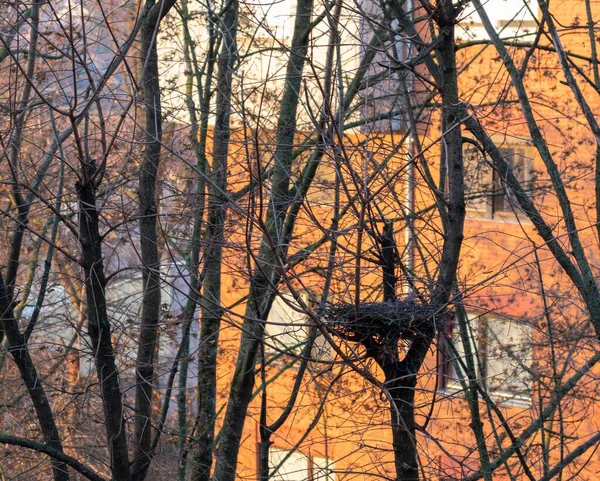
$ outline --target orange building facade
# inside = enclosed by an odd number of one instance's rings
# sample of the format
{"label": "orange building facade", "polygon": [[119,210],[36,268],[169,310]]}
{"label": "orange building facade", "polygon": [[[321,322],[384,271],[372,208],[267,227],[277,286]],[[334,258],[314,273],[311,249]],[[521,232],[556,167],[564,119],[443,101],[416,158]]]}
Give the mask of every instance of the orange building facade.
{"label": "orange building facade", "polygon": [[[578,294],[497,169],[465,129],[464,157],[467,202],[464,240],[458,277],[470,340],[463,340],[456,319],[444,328],[420,373],[417,388],[417,422],[425,428],[416,436],[423,479],[457,480],[483,478],[482,457],[472,428],[478,419],[495,479],[549,479],[561,472],[565,479],[595,480],[600,466],[595,437],[599,431],[597,412],[597,344]],[[270,458],[276,480],[394,478],[389,415],[384,386],[373,386],[361,374],[363,369],[380,381],[381,373],[351,344],[339,340],[342,352],[354,354],[355,371],[343,364],[341,354],[321,339],[313,350],[313,364],[308,370],[292,415],[273,435]],[[592,132],[587,128],[548,39],[539,40],[540,49],[528,54],[529,31],[523,32],[524,42],[515,41],[509,52],[517,62],[527,61],[524,78],[537,120],[565,186],[585,252],[594,267],[599,253],[596,226],[593,161],[595,145]],[[493,47],[485,41],[461,41],[457,53],[461,99],[470,106],[561,243],[568,235],[547,168],[533,142],[509,77]],[[379,199],[378,221],[393,220],[401,263],[414,270],[413,275],[424,279],[432,269],[442,244],[438,218],[429,213],[434,199],[420,168],[411,173],[407,160],[416,155],[413,143],[400,131],[383,135],[366,131],[344,139],[349,164],[374,157],[387,173],[368,185],[374,199]],[[268,419],[273,422],[293,392],[298,363],[279,376],[274,373],[295,357],[302,357],[298,347],[306,339],[312,323],[305,307],[319,308],[315,299],[324,281],[317,275],[293,275],[282,291],[289,292],[275,302],[267,324],[266,357],[291,350],[296,356],[280,355],[265,371],[277,379],[269,384],[264,402],[269,406]],[[594,112],[600,107],[597,91],[583,76],[592,76],[592,65],[583,58],[590,55],[589,31],[578,27],[587,17],[585,2],[572,0],[551,6],[556,22],[565,27],[564,44],[579,72],[582,89]],[[363,301],[381,299],[381,267],[364,262],[356,272],[357,235],[342,234],[347,247],[348,278],[339,277],[330,302],[354,300],[359,292]],[[326,224],[332,214],[327,199],[334,179],[333,170],[322,175],[323,191],[308,197],[308,207],[299,220],[302,243],[315,232],[314,218]],[[238,475],[250,478],[256,476],[262,394],[257,394],[246,422],[246,436]],[[439,171],[440,129],[433,123],[420,126],[420,145],[433,174]],[[476,414],[465,396],[466,343],[472,352],[481,389]],[[407,208],[416,213],[412,233],[406,228]],[[347,180],[349,188],[341,195],[351,197],[360,183]],[[406,285],[407,272],[399,273],[399,290]],[[365,235],[365,259],[373,246]],[[297,295],[305,296],[299,306]]]}

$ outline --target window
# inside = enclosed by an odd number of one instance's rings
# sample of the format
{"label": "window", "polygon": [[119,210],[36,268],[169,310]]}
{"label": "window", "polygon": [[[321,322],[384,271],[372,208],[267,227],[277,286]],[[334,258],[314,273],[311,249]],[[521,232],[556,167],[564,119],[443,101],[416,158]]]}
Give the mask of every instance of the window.
{"label": "window", "polygon": [[333,471],[334,464],[326,457],[315,456],[311,457],[304,454],[298,451],[293,451],[271,448],[269,451],[269,469],[272,474],[271,479],[275,481],[335,481],[335,475]]}
{"label": "window", "polygon": [[[529,39],[535,32],[537,28],[536,18],[538,14],[538,4],[537,0],[504,0],[500,5],[484,4],[485,11],[496,31],[503,38],[512,38],[519,37],[520,40]],[[457,31],[457,37],[465,41],[476,39],[488,39],[489,37],[484,27],[478,12],[472,4],[467,4],[465,9]]]}
{"label": "window", "polygon": [[191,276],[190,270],[187,267],[185,261],[181,260],[175,260],[161,265],[161,305],[163,313],[170,317],[181,316],[187,304],[190,286],[189,284]]}
{"label": "window", "polygon": [[335,481],[334,464],[327,457],[313,456],[312,459],[312,481]]}
{"label": "window", "polygon": [[265,328],[265,346],[267,350],[278,352],[287,352],[298,355],[301,353],[303,346],[306,341],[308,333],[308,317],[291,294],[283,294],[277,296],[274,300],[268,316]]}
{"label": "window", "polygon": [[[468,320],[469,340],[472,352],[477,356],[474,360],[480,381],[491,395],[518,401],[527,401],[530,397],[529,393],[531,381],[529,370],[532,360],[531,341],[532,327],[521,321],[490,315],[478,315],[469,311]],[[449,332],[455,351],[448,349],[446,353],[443,387],[450,390],[462,390],[460,380],[465,378],[466,361],[465,356],[465,343],[460,335],[458,326],[455,321],[449,328]]]}
{"label": "window", "polygon": [[[384,15],[380,3],[374,0],[361,0],[359,4],[361,10],[359,31],[361,43],[363,47],[369,45],[380,28],[384,26],[390,35],[378,35],[377,39],[376,52],[368,67],[367,73],[365,77],[365,88],[360,91],[361,98],[359,111],[360,119],[366,122],[359,128],[363,133],[389,133],[393,131],[402,130],[405,126],[403,120],[404,104],[401,86],[409,77],[396,68],[397,61],[406,60],[410,46],[410,40],[395,32],[399,31],[399,23],[397,19],[390,21]],[[367,50],[362,48],[361,55]]]}
{"label": "window", "polygon": [[[129,318],[134,318],[140,315],[144,289],[143,279],[141,273],[126,271],[126,275],[120,276],[106,288],[107,307],[111,317],[122,322]],[[168,317],[173,317],[181,315],[186,304],[189,287],[189,271],[184,262],[179,260],[161,265],[161,305],[162,313]]]}
{"label": "window", "polygon": [[255,29],[255,40],[284,40],[290,37],[293,32],[295,7],[291,7],[289,3],[281,0],[260,0],[252,4],[252,22]]}
{"label": "window", "polygon": [[[475,146],[465,142],[463,151],[465,167],[465,185],[467,200],[467,214],[493,219],[507,219],[519,212],[519,206],[514,193],[505,183],[506,174],[492,167],[491,160],[487,155],[483,155]],[[533,179],[533,156],[531,147],[524,145],[513,145],[499,148],[501,155],[521,185],[526,190],[531,190]]]}
{"label": "window", "polygon": [[[265,351],[273,353],[286,353],[300,355],[307,341],[311,322],[308,316],[291,294],[285,293],[277,296],[273,302],[265,328]],[[313,359],[325,361],[333,359],[333,350],[322,334],[318,332],[310,355]],[[308,305],[308,296],[303,296],[304,305]]]}

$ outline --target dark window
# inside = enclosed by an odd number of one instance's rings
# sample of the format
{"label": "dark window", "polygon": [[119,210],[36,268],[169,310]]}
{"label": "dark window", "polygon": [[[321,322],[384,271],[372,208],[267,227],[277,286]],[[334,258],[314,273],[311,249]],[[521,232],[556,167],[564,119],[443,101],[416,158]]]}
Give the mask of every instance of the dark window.
{"label": "dark window", "polygon": [[506,163],[509,171],[502,171],[493,167],[490,157],[483,154],[471,144],[465,144],[464,152],[465,172],[465,184],[467,199],[467,208],[470,213],[481,217],[492,218],[502,218],[519,213],[520,208],[513,190],[507,185],[507,173],[511,170],[523,189],[527,191],[531,189],[533,178],[532,152],[530,147],[521,145],[499,148],[500,152]]}

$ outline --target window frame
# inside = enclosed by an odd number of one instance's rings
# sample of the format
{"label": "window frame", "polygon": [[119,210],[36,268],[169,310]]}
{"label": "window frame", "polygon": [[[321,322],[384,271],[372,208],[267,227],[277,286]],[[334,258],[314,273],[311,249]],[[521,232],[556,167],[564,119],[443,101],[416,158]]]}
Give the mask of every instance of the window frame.
{"label": "window frame", "polygon": [[[467,200],[466,205],[467,218],[473,218],[489,220],[527,220],[514,197],[514,192],[503,181],[500,171],[494,168],[488,154],[483,152],[470,141],[464,141],[462,150],[465,166],[465,180],[467,184],[465,188]],[[533,188],[534,180],[534,147],[529,143],[513,143],[503,142],[498,148],[524,189],[528,191]],[[522,164],[519,170],[515,171],[515,158]],[[472,160],[468,160],[471,155]]]}
{"label": "window frame", "polygon": [[[305,474],[304,480],[311,481],[335,481],[335,462],[328,456],[315,455],[311,453],[306,454],[298,449],[286,449],[272,446],[269,450],[269,477],[276,481],[290,481],[290,479],[285,477],[287,473],[278,473],[292,457],[300,458],[304,461],[306,466],[302,469]],[[276,465],[272,458],[275,453],[281,453],[280,457]],[[323,459],[325,463],[325,469],[318,465]],[[324,469],[325,473],[315,474]]]}
{"label": "window frame", "polygon": [[[517,36],[522,40],[532,40],[535,36],[538,24],[538,20],[540,13],[539,4],[538,0],[528,0],[529,7],[535,14],[535,16],[525,9],[524,3],[520,1],[509,0],[502,10],[490,10],[486,11],[490,20],[496,31],[502,38],[507,39],[513,38]],[[464,9],[462,19],[461,17],[457,26],[463,30],[458,30],[456,35],[459,41],[482,40],[489,40],[489,36],[484,28],[483,23],[475,8],[471,6]]]}
{"label": "window frame", "polygon": [[[525,320],[507,317],[489,313],[481,313],[468,310],[467,314],[472,336],[470,343],[475,356],[474,360],[478,381],[492,399],[518,405],[527,406],[531,405],[532,377],[530,371],[533,360],[533,350],[531,341],[533,332],[532,325]],[[440,391],[453,395],[464,391],[461,381],[466,382],[464,373],[461,380],[456,372],[454,351],[447,346],[448,339],[452,342],[457,355],[463,358],[463,368],[464,364],[464,348],[461,341],[455,314],[449,320],[443,335],[444,339],[439,339],[439,381]],[[510,343],[500,343],[495,335],[490,338],[491,326],[500,325],[508,326],[508,330],[514,329],[523,331],[521,338],[525,340],[519,344],[517,349],[518,355],[513,354],[514,348]],[[514,362],[520,363],[516,372],[519,377],[517,389],[512,386],[501,386],[502,382],[489,382],[497,377],[515,368]],[[490,374],[493,368],[491,363],[500,364],[507,363],[506,368],[500,370],[496,369],[497,374]],[[490,358],[490,348],[500,349],[499,353]]]}
{"label": "window frame", "polygon": [[[301,356],[311,330],[313,322],[297,301],[292,293],[286,291],[277,293],[274,299],[265,323],[264,342],[264,353],[289,359],[289,356],[297,357]],[[319,330],[311,348],[312,367],[322,367],[324,362],[329,364],[336,356],[334,349],[325,338]],[[276,332],[272,329],[280,331],[282,327],[288,327],[283,325],[284,319],[278,320],[273,319],[274,308],[279,310],[286,314],[292,322],[291,326],[298,324],[293,334],[284,332]],[[307,292],[298,294],[305,306],[310,307],[310,297]],[[284,340],[297,337],[297,343],[288,345]],[[284,342],[278,343],[276,337],[281,337]]]}

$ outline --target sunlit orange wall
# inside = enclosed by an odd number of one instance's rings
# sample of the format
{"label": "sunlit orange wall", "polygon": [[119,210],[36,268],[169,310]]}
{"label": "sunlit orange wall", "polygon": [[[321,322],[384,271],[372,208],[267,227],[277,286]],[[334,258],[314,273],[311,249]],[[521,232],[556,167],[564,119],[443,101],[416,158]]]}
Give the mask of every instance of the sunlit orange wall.
{"label": "sunlit orange wall", "polygon": [[[467,306],[499,313],[514,318],[540,318],[544,307],[541,301],[539,277],[535,261],[540,260],[543,283],[569,300],[561,308],[579,317],[577,297],[529,221],[521,215],[494,220],[470,214],[466,222],[459,281],[465,289]],[[327,456],[334,461],[338,479],[369,478],[368,472],[393,477],[386,400],[357,373],[349,372],[338,381],[328,396],[321,418],[299,448],[306,454]],[[593,173],[590,167],[595,148],[569,88],[565,85],[554,53],[535,53],[530,59],[525,84],[533,101],[535,115],[559,167],[569,181],[566,186],[572,200],[583,243],[594,263],[598,258],[593,201]],[[419,436],[422,463],[428,465],[428,471],[458,477],[478,467],[468,412],[464,398],[436,392],[438,357],[432,351],[418,385],[419,423],[429,418],[428,430],[432,436]],[[458,51],[459,66],[470,65],[460,78],[461,95],[498,142],[530,144],[530,135],[513,91],[503,94],[510,86],[510,80],[492,46],[475,45]],[[240,251],[233,249],[226,256],[227,268],[223,275],[224,305],[234,307],[224,324],[219,380],[221,406],[225,403],[234,364],[244,306],[238,302],[247,290],[247,279],[240,275],[247,260]],[[298,400],[298,407],[285,425],[273,435],[274,448],[288,449],[301,440],[317,412],[320,398],[341,368],[337,366],[328,372],[309,373]],[[323,234],[315,227],[315,218],[327,227],[331,220],[331,208],[321,204],[328,194],[325,187],[320,193],[308,195],[310,210],[304,210],[298,221],[298,243],[304,245]],[[256,451],[260,400],[258,395],[253,402],[247,419],[238,472],[240,477],[251,480],[257,476]],[[268,387],[269,418],[273,419],[289,397],[295,372],[293,368]],[[568,421],[581,437],[598,429],[599,420],[594,406],[587,405],[585,419],[574,403]],[[562,24],[585,23],[585,3],[572,0],[553,4],[553,11]],[[537,407],[507,405],[499,407],[518,434],[537,413]],[[421,141],[433,173],[437,167],[439,130],[434,122],[428,129],[423,128]],[[537,193],[535,200],[551,225],[558,224],[563,216],[552,193]],[[590,52],[585,30],[565,35],[564,42],[568,49],[584,55]],[[377,150],[396,149],[399,163],[404,161],[406,153],[401,133],[385,139]],[[432,202],[431,194],[417,174],[416,208],[425,207]],[[600,467],[600,458],[596,453],[582,473],[583,479],[594,479],[593,475]],[[600,99],[581,81],[594,112],[600,107]],[[365,139],[358,133],[343,140],[347,147],[355,146]],[[378,271],[374,269],[361,281],[364,285],[378,283]],[[544,173],[542,160],[532,147],[534,169]],[[234,237],[242,238],[249,225],[231,226]],[[321,282],[317,277],[306,276],[302,279],[317,291]],[[490,448],[495,445],[491,425],[483,420]],[[576,366],[584,361],[589,352],[582,348],[579,356],[569,360]],[[511,54],[520,62],[523,58],[523,52],[510,47]],[[321,180],[332,180],[332,170],[324,169]],[[243,168],[239,175],[241,186],[248,175],[248,168]],[[591,76],[589,65],[583,60],[577,64]],[[257,234],[251,241],[256,247],[260,234],[257,226],[253,226]],[[406,185],[401,179],[396,185],[401,194]],[[400,232],[397,239],[400,250],[405,243]],[[246,153],[240,142],[238,155],[245,158]],[[547,175],[540,173],[540,182],[547,182]],[[370,363],[367,367],[377,376],[377,371]],[[442,441],[445,453],[435,439]],[[564,234],[558,225],[555,232]],[[440,239],[431,239],[432,246]]]}

